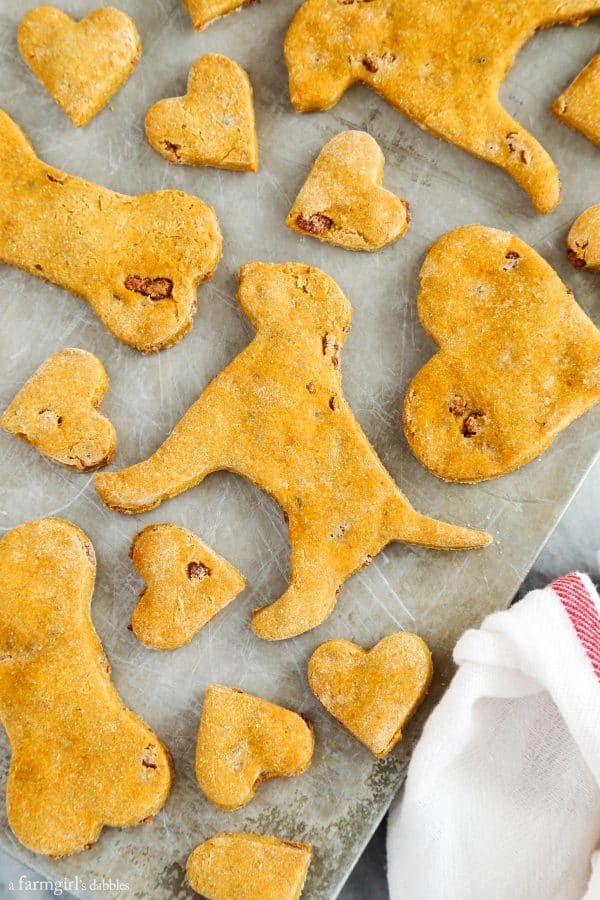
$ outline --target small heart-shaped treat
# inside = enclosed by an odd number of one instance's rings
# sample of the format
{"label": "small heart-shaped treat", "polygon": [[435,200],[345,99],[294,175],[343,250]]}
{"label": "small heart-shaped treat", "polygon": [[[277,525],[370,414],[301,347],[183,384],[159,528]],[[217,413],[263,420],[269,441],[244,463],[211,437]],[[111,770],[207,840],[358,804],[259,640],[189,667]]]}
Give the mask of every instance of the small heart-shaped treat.
{"label": "small heart-shaped treat", "polygon": [[221,168],[242,171],[255,171],[258,167],[258,147],[254,113],[252,87],[247,74],[235,61],[219,54],[207,54],[197,59],[190,68],[186,96],[160,100],[147,111],[145,122],[147,138],[154,150],[172,163]]}
{"label": "small heart-shaped treat", "polygon": [[600,271],[600,204],[588,209],[577,218],[570,230],[567,240],[567,254],[570,261],[575,268],[587,268],[593,271]]}
{"label": "small heart-shaped treat", "polygon": [[108,6],[94,10],[78,23],[58,8],[41,5],[25,14],[18,28],[18,45],[22,58],[77,127],[81,127],[91,120],[127,80],[137,65],[141,54],[141,43],[137,29],[132,19],[120,10]]}
{"label": "small heart-shaped treat", "polygon": [[557,119],[573,129],[578,131],[594,143],[600,146],[600,53],[592,58],[588,64],[579,74],[571,84],[553,103],[552,110]]}
{"label": "small heart-shaped treat", "polygon": [[141,576],[147,584],[132,615],[131,626],[136,637],[146,646],[160,650],[174,649],[188,643],[200,629],[243,590],[246,582],[240,572],[224,559],[216,554],[193,533],[187,529],[170,523],[148,525],[134,540],[131,550],[131,557]]}
{"label": "small heart-shaped treat", "polygon": [[254,797],[256,789],[261,782],[272,778],[299,775],[307,769],[311,761],[314,748],[314,736],[311,724],[300,714],[239,690],[211,684],[206,691],[198,735],[196,753],[196,776],[201,788],[208,799],[220,808],[230,810],[244,806]]}
{"label": "small heart-shaped treat", "polygon": [[377,142],[364,131],[346,131],[338,134],[326,143],[316,160],[287,217],[286,224],[293,230],[348,249],[374,251],[384,248],[404,235],[410,223],[410,210],[407,202],[381,187],[385,158]]}
{"label": "small heart-shaped treat", "polygon": [[62,349],[47,359],[25,384],[0,418],[0,427],[12,434],[27,441],[52,460],[82,472],[108,464],[113,459],[116,443],[115,430],[110,421],[99,412],[100,403],[108,387],[108,376],[100,360],[91,353],[78,349]]}
{"label": "small heart-shaped treat", "polygon": [[182,0],[190,13],[194,30],[201,31],[208,24],[215,19],[222,17],[235,10],[241,7],[255,2],[255,0]]}
{"label": "small heart-shaped treat", "polygon": [[387,635],[368,651],[347,640],[337,639],[328,641],[318,647],[311,656],[308,666],[308,680],[314,695],[333,716],[377,757],[384,758],[402,737],[402,729],[424,699],[431,681],[433,669],[430,651],[424,641],[416,635],[404,632]]}
{"label": "small heart-shaped treat", "polygon": [[420,274],[421,288],[418,299],[418,312],[425,330],[441,348],[417,373],[406,392],[403,419],[406,438],[417,459],[434,474],[449,481],[474,482],[499,477],[527,463],[542,453],[562,430],[600,400],[600,334],[555,271],[531,247],[509,233],[472,224],[453,231],[439,239],[428,252]]}
{"label": "small heart-shaped treat", "polygon": [[187,862],[187,879],[192,889],[208,900],[297,900],[301,896],[311,857],[311,845],[283,840],[269,836],[246,833],[220,833],[206,840],[192,851]]}

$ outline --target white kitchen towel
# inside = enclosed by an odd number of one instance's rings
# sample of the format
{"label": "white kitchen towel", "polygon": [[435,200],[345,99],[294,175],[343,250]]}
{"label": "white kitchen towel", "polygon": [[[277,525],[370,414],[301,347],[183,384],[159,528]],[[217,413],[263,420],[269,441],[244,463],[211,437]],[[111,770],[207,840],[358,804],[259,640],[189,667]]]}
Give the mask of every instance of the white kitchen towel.
{"label": "white kitchen towel", "polygon": [[387,842],[389,890],[393,900],[600,900],[600,600],[588,576],[574,573],[559,579],[543,590],[533,591],[510,609],[487,617],[479,630],[468,630],[457,643],[453,656],[459,668],[441,702],[431,714],[410,763],[405,789],[390,813]]}

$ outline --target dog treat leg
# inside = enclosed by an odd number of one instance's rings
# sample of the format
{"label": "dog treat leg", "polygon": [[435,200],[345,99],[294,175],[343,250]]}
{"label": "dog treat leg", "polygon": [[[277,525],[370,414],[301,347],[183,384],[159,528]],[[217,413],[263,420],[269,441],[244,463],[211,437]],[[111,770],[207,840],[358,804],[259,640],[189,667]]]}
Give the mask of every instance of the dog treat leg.
{"label": "dog treat leg", "polygon": [[190,329],[196,308],[196,285],[211,277],[221,256],[221,236],[215,212],[196,197],[172,189],[130,198],[55,169],[38,160],[25,136],[7,114],[0,110],[0,260],[58,285],[87,300],[104,324],[117,338],[147,353],[173,345]]}

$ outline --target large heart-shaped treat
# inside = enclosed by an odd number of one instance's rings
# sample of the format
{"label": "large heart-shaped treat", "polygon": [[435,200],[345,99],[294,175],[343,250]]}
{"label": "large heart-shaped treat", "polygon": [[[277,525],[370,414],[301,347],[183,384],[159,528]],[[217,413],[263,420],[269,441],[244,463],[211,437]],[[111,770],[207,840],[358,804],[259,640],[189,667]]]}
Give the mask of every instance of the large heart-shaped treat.
{"label": "large heart-shaped treat", "polygon": [[194,849],[188,858],[187,869],[187,880],[194,890],[208,900],[298,900],[302,892],[311,857],[311,845],[288,841],[269,836],[246,833],[220,833],[208,839]]}
{"label": "large heart-shaped treat", "polygon": [[600,400],[600,334],[553,269],[531,247],[509,233],[472,224],[446,234],[429,251],[420,274],[419,315],[425,329],[441,348],[415,376],[406,393],[404,404],[404,429],[409,445],[421,463],[440,478],[461,482],[476,482],[506,474],[539,456],[565,427]]}
{"label": "large heart-shaped treat", "polygon": [[308,663],[308,679],[312,691],[325,708],[352,734],[379,758],[385,757],[402,737],[402,728],[414,713],[426,695],[433,673],[431,654],[425,642],[418,636],[403,631],[387,635],[368,651],[347,640],[340,639],[330,640],[316,648]]}
{"label": "large heart-shaped treat", "polygon": [[182,0],[189,11],[193,26],[195,30],[200,31],[208,24],[215,19],[219,18],[241,7],[255,2],[255,0]]}
{"label": "large heart-shaped treat", "polygon": [[169,523],[148,525],[135,539],[131,549],[132,560],[147,584],[132,615],[131,626],[137,638],[148,647],[161,650],[173,649],[188,643],[199,630],[244,589],[245,579],[232,565],[215,553],[188,529]]}
{"label": "large heart-shaped treat", "polygon": [[287,217],[286,224],[293,230],[351,250],[378,250],[399,239],[407,230],[410,220],[408,203],[381,187],[384,164],[384,156],[376,141],[364,131],[341,132],[326,143],[315,162]]}
{"label": "large heart-shaped treat", "polygon": [[233,60],[218,54],[207,54],[197,59],[190,68],[186,96],[160,100],[148,110],[145,121],[146,135],[154,150],[173,163],[247,171],[258,169],[258,149],[251,83],[245,71]]}
{"label": "large heart-shaped treat", "polygon": [[108,387],[108,376],[100,360],[91,353],[78,349],[64,349],[50,356],[25,384],[0,418],[0,427],[32,444],[52,460],[79,471],[86,471],[109,463],[113,456],[116,444],[115,430],[110,421],[99,412],[99,405]]}
{"label": "large heart-shaped treat", "polygon": [[78,22],[59,9],[49,6],[41,6],[28,12],[21,21],[18,32],[18,44],[21,55],[29,67],[77,127],[83,126],[97,114],[130,76],[136,66],[141,54],[141,43],[137,29],[132,19],[120,10],[108,7],[98,8]]}
{"label": "large heart-shaped treat", "polygon": [[206,797],[217,806],[229,810],[244,806],[254,797],[256,789],[261,782],[272,778],[298,775],[305,771],[311,762],[314,748],[314,737],[311,724],[299,714],[255,696],[219,685],[211,685],[206,691],[198,735],[196,754],[196,777]]}
{"label": "large heart-shaped treat", "polygon": [[567,256],[575,268],[587,268],[593,271],[600,271],[600,204],[588,209],[578,217],[571,227],[567,240]]}
{"label": "large heart-shaped treat", "polygon": [[552,111],[558,120],[581,133],[596,145],[600,146],[600,54],[596,54],[570,85],[554,102],[552,106]]}

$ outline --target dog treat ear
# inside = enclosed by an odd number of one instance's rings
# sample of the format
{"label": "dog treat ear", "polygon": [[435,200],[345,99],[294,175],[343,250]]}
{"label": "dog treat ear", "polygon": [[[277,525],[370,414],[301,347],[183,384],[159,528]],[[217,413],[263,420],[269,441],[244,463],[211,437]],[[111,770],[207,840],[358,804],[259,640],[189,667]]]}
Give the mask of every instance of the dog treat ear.
{"label": "dog treat ear", "polygon": [[198,198],[173,189],[130,198],[52,168],[36,158],[16,124],[0,110],[0,153],[7,153],[5,141],[15,149],[0,170],[0,257],[2,261],[52,282],[85,299],[115,336],[145,353],[165,348],[177,342],[191,327],[197,303],[196,286],[211,277],[221,256],[221,236],[215,212]]}
{"label": "dog treat ear", "polygon": [[422,324],[441,349],[418,371],[406,393],[404,404],[404,430],[408,443],[420,462],[438,476],[451,481],[475,482],[504,475],[534,459],[551,444],[560,431],[600,400],[600,334],[555,272],[531,247],[509,233],[474,225],[460,228],[442,237],[429,251],[422,269],[418,308]]}
{"label": "dog treat ear", "polygon": [[537,28],[565,22],[575,24],[600,11],[600,0],[528,0],[507,11],[505,0],[488,0],[484,3],[459,4],[454,0],[443,0],[434,4],[427,0],[375,0],[308,0],[297,10],[285,38],[285,58],[289,72],[291,101],[298,111],[330,108],[353,82],[364,82],[422,128],[507,171],[530,196],[538,211],[548,213],[560,200],[560,183],[557,168],[542,146],[502,108],[499,98],[500,87],[519,49]]}
{"label": "dog treat ear", "polygon": [[98,838],[103,826],[126,827],[146,822],[162,808],[169,792],[172,776],[168,751],[145,723],[125,707],[110,680],[110,668],[91,620],[89,606],[93,590],[96,564],[93,548],[85,534],[71,523],[58,519],[44,519],[24,524],[8,532],[0,542],[0,716],[9,737],[12,753],[7,782],[8,821],[17,838],[32,851],[57,858],[89,848]]}

